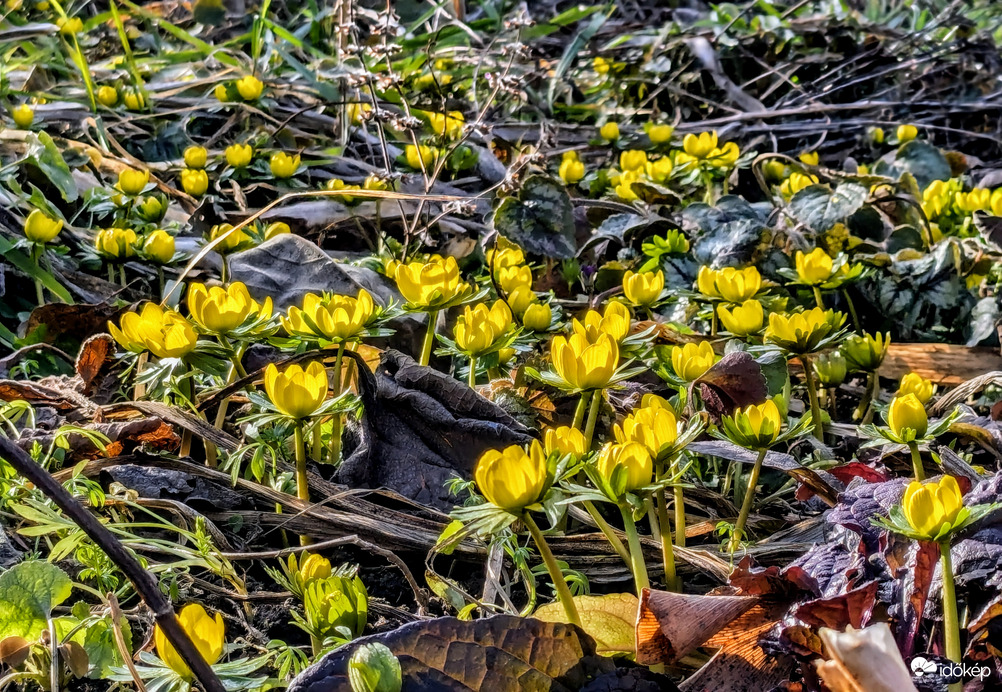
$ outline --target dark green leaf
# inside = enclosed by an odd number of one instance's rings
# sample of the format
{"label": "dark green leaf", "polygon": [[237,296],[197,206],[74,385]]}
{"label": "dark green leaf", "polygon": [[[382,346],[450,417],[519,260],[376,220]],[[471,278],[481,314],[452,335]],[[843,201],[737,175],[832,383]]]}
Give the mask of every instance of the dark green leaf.
{"label": "dark green leaf", "polygon": [[797,219],[818,233],[826,232],[840,222],[844,221],[862,207],[868,194],[868,187],[855,182],[844,182],[837,185],[833,192],[825,185],[811,185],[797,192],[790,201],[790,208]]}
{"label": "dark green leaf", "polygon": [[494,218],[494,227],[503,236],[517,243],[529,252],[559,259],[571,259],[576,252],[572,203],[565,187],[553,179],[540,175],[533,175],[526,180],[517,196],[504,199],[496,211]]}

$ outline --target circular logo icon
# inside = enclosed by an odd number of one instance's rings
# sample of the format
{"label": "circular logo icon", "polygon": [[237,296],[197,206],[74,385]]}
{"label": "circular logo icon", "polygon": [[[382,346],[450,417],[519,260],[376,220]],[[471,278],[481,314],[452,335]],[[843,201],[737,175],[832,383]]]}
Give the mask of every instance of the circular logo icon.
{"label": "circular logo icon", "polygon": [[911,670],[916,677],[921,677],[927,674],[932,674],[936,672],[937,668],[935,662],[926,659],[923,657],[919,656],[911,660],[910,666]]}

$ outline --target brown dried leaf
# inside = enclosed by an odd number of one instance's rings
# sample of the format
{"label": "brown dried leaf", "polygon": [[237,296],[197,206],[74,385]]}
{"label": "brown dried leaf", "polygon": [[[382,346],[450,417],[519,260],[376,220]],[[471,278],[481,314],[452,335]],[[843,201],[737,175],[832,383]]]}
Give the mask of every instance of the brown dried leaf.
{"label": "brown dried leaf", "polygon": [[15,669],[22,665],[27,658],[30,652],[30,642],[21,636],[14,635],[4,638],[0,643],[0,663]]}
{"label": "brown dried leaf", "polygon": [[104,380],[109,374],[115,363],[114,357],[116,350],[116,343],[109,334],[96,334],[85,341],[82,345],[76,361],[75,369],[82,382],[82,393],[89,396],[95,388],[100,387]]}
{"label": "brown dried leaf", "polygon": [[692,384],[692,388],[698,385],[707,411],[718,424],[721,416],[732,414],[735,409],[764,402],[768,395],[767,384],[761,367],[749,353],[743,351],[727,354]]}

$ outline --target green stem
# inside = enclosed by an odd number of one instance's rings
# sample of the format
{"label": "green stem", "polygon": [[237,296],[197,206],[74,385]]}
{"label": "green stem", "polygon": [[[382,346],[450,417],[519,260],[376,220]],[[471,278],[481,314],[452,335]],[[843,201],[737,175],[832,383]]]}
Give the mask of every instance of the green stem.
{"label": "green stem", "polygon": [[763,448],[759,453],[750,475],[744,499],[731,540],[730,551],[732,555],[740,544],[744,529],[754,501],[755,490],[764,460],[768,450]]}
{"label": "green stem", "polygon": [[872,403],[878,388],[878,376],[876,372],[868,372],[866,389],[857,407],[854,411],[852,417],[853,420],[860,420],[864,424],[869,423],[872,418]]}
{"label": "green stem", "polygon": [[476,385],[476,358],[471,356],[470,358],[468,380],[468,385],[471,389],[475,389]]}
{"label": "green stem", "polygon": [[438,311],[432,311],[428,313],[428,323],[419,360],[420,365],[426,366],[430,363],[430,359],[435,338],[435,333]]}
{"label": "green stem", "polygon": [[120,283],[124,288],[127,284],[127,280],[124,262],[119,266]]}
{"label": "green stem", "polygon": [[[36,293],[36,302],[38,306],[42,306],[44,303],[44,298],[43,287],[40,279],[36,275],[33,279]],[[36,243],[32,245],[31,252],[31,258],[34,265],[39,269],[40,260],[41,256],[44,252],[43,248]]]}
{"label": "green stem", "polygon": [[816,303],[818,308],[825,310],[822,294],[818,286],[812,286],[813,291]]}
{"label": "green stem", "polygon": [[716,336],[718,330],[718,326],[717,307],[716,303],[711,303],[711,336]]}
{"label": "green stem", "polygon": [[686,519],[683,488],[680,486],[673,487],[674,503],[675,527],[675,544],[679,547],[685,547],[686,543],[686,534],[685,529],[687,524]]}
{"label": "green stem", "polygon": [[553,582],[558,598],[562,605],[566,616],[569,622],[580,627],[581,621],[571,594],[560,568],[541,531],[527,511],[522,513],[522,519],[529,531],[531,536],[534,541],[550,577]]}
{"label": "green stem", "polygon": [[920,451],[917,443],[913,441],[908,444],[911,455],[914,479],[919,482],[924,481],[926,477]]}
{"label": "green stem", "polygon": [[158,283],[159,291],[159,295],[162,299],[165,294],[165,277],[164,270],[163,266],[158,266],[157,269]]}
{"label": "green stem", "polygon": [[[949,539],[940,544],[943,585],[942,593],[943,603],[943,622],[946,657],[951,661],[958,664],[962,662],[962,653],[956,591]],[[959,692],[962,688],[961,682],[949,685],[950,692]]]}
{"label": "green stem", "polygon": [[640,596],[644,588],[649,588],[650,584],[645,561],[635,523],[633,519],[632,513],[625,503],[620,503],[619,507],[624,521],[624,529],[627,536],[631,561],[631,567],[634,577],[637,595]]}
{"label": "green stem", "polygon": [[588,417],[584,433],[585,441],[585,449],[591,449],[594,433],[603,392],[601,389],[596,389],[593,394],[589,410]]}
{"label": "green stem", "polygon": [[852,300],[847,289],[843,289],[843,296],[845,297],[853,324],[855,333],[861,333],[860,323]]}
{"label": "green stem", "polygon": [[824,428],[814,375],[812,362],[808,356],[801,356],[803,366],[805,379],[805,383],[809,396],[813,426],[813,431],[815,436],[819,441],[823,441],[824,437]]}
{"label": "green stem", "polygon": [[227,255],[220,253],[221,261],[221,283],[225,285],[228,284],[229,272]]}
{"label": "green stem", "polygon": [[628,565],[630,565],[630,558],[629,553],[622,541],[611,526],[600,513],[592,501],[583,501],[583,505],[595,523],[605,536],[621,559]]}
{"label": "green stem", "polygon": [[109,283],[116,283],[116,274],[114,265],[109,262],[107,265],[107,269],[108,279]]}
{"label": "green stem", "polygon": [[[296,468],[297,498],[309,503],[309,493],[307,471],[307,459],[304,435],[304,425],[303,421],[296,421],[294,432],[294,437]],[[302,535],[300,538],[300,545],[308,545],[312,542],[308,536]]]}
{"label": "green stem", "polygon": [[[340,413],[334,413],[331,419],[332,425],[328,453],[328,463],[337,464],[340,460],[342,449],[342,442],[343,420]],[[334,368],[334,394],[335,398],[340,396],[343,384],[342,371],[342,363],[345,346],[344,341],[338,345]]]}
{"label": "green stem", "polygon": [[581,431],[588,403],[588,395],[585,391],[581,396],[575,411],[572,427]]}
{"label": "green stem", "polygon": [[655,504],[660,532],[659,537],[661,545],[666,588],[671,591],[680,591],[680,581],[677,575],[671,528],[668,515],[664,487],[657,491]]}
{"label": "green stem", "polygon": [[[191,371],[190,367],[185,362],[181,376],[181,387],[183,395],[191,404],[195,404],[194,378],[190,375]],[[190,455],[192,440],[192,433],[189,429],[185,428],[182,433],[181,446],[180,444],[179,456],[186,457]]]}

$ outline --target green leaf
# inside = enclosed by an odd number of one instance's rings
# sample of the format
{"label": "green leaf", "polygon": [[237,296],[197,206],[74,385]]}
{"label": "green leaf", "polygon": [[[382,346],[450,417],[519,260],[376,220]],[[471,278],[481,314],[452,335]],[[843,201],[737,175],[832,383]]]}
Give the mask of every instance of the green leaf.
{"label": "green leaf", "polygon": [[503,200],[494,215],[494,228],[503,236],[518,244],[529,252],[559,259],[569,259],[575,256],[576,251],[572,202],[564,186],[549,177],[534,174],[526,179],[517,197],[510,197]]}
{"label": "green leaf", "polygon": [[26,156],[26,161],[38,167],[41,171],[60,192],[63,199],[67,202],[74,202],[78,197],[77,188],[70,169],[64,160],[58,148],[48,134],[44,132],[29,134],[27,141],[28,146]]}
{"label": "green leaf", "polygon": [[74,302],[68,290],[57,281],[54,276],[37,264],[32,262],[30,258],[5,237],[0,236],[0,254],[5,260],[30,277],[39,279],[42,285],[68,305]]}
{"label": "green leaf", "polygon": [[893,167],[900,177],[901,173],[907,172],[913,175],[920,189],[924,189],[935,180],[949,180],[952,174],[950,166],[946,158],[938,148],[924,141],[918,140],[912,140],[901,147],[898,152]]}
{"label": "green leaf", "polygon": [[976,346],[995,334],[1000,318],[999,304],[997,297],[991,296],[980,299],[970,314],[970,335],[967,341],[966,346]]}
{"label": "green leaf", "polygon": [[832,229],[837,223],[844,221],[862,207],[868,194],[868,187],[855,182],[847,181],[837,185],[834,191],[830,191],[826,185],[811,185],[797,192],[790,201],[790,208],[797,219],[820,234]]}
{"label": "green leaf", "polygon": [[67,599],[72,592],[72,581],[59,567],[44,561],[34,560],[21,563],[0,575],[0,640],[10,636],[20,636],[30,641],[36,640],[47,625],[47,621],[53,608]]}

